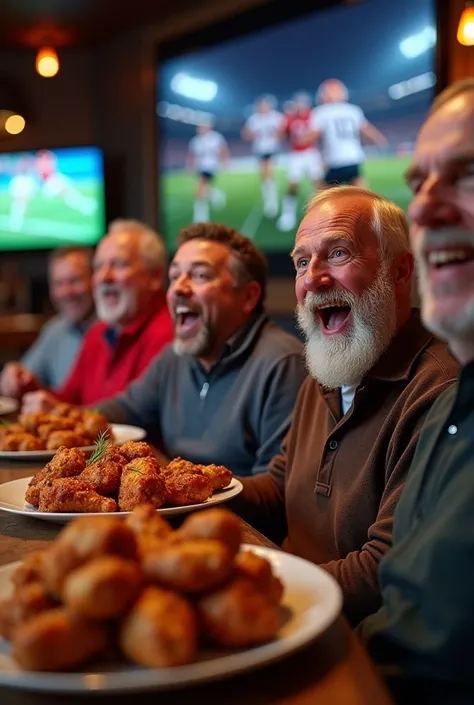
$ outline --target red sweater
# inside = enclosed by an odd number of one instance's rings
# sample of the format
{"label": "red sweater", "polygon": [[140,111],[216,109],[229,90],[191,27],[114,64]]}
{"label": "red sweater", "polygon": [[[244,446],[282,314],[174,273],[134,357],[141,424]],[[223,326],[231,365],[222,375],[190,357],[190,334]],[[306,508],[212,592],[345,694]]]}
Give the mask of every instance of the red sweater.
{"label": "red sweater", "polygon": [[120,393],[133,380],[139,377],[152,361],[173,338],[173,324],[167,307],[164,293],[160,293],[159,297],[154,300],[149,310],[114,336],[114,331],[102,322],[95,323],[86,334],[78,356],[69,376],[61,389],[54,395],[63,401],[78,405],[91,405]]}

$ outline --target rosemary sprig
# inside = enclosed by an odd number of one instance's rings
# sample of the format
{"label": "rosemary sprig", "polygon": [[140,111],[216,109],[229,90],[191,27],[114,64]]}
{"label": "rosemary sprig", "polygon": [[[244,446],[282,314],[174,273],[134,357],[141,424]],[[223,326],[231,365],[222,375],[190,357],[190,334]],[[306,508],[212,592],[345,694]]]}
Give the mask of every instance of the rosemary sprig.
{"label": "rosemary sprig", "polygon": [[129,466],[128,469],[130,472],[134,472],[139,475],[142,476],[146,473],[143,472],[143,463],[139,460],[134,463],[134,464]]}
{"label": "rosemary sprig", "polygon": [[103,457],[109,448],[112,442],[108,438],[108,428],[99,434],[96,441],[94,450],[93,452],[87,461],[86,466],[89,466],[98,461]]}

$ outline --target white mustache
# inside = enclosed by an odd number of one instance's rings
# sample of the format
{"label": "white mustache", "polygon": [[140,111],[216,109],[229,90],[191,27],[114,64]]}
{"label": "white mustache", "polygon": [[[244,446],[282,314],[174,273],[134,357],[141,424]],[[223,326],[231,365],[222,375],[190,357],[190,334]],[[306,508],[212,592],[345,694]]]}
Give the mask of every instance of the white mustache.
{"label": "white mustache", "polygon": [[122,293],[122,289],[121,288],[114,285],[110,285],[104,284],[99,287],[96,291],[96,296],[101,296],[105,295],[109,293],[118,294],[118,295]]}
{"label": "white mustache", "polygon": [[341,289],[337,289],[324,293],[307,292],[303,304],[305,310],[309,311],[321,306],[330,306],[332,305],[336,306],[345,305],[353,307],[356,303],[356,298],[349,292]]}

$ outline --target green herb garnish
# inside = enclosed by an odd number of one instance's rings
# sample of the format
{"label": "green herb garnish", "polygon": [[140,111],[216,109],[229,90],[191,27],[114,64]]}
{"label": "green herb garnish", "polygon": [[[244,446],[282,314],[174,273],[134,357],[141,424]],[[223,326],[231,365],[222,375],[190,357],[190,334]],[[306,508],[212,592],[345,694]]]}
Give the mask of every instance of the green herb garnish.
{"label": "green herb garnish", "polygon": [[91,455],[87,461],[86,466],[89,466],[103,458],[110,446],[111,442],[108,437],[109,432],[107,428],[99,434],[96,441],[94,450]]}
{"label": "green herb garnish", "polygon": [[143,472],[143,463],[139,461],[138,461],[128,467],[129,472],[134,472],[139,475],[142,476],[146,473]]}

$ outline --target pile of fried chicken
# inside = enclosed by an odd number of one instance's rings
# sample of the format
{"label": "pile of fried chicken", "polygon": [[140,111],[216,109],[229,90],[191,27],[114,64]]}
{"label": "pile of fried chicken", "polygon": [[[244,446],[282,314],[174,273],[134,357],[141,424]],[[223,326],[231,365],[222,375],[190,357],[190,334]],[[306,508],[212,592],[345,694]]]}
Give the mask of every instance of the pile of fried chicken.
{"label": "pile of fried chicken", "polygon": [[0,451],[23,451],[56,450],[62,446],[70,448],[89,446],[93,445],[99,434],[106,432],[112,440],[112,433],[107,419],[100,413],[88,410],[84,410],[65,404],[60,404],[49,413],[40,412],[20,414],[17,423],[6,423],[0,426]]}
{"label": "pile of fried chicken", "polygon": [[13,658],[22,669],[33,671],[65,671],[79,667],[94,657],[103,656],[112,647],[130,662],[153,668],[163,668],[183,665],[197,660],[200,640],[227,648],[245,648],[266,642],[276,637],[282,623],[280,606],[284,588],[267,560],[253,552],[241,549],[241,524],[234,514],[222,509],[204,510],[189,516],[178,530],[173,530],[151,505],[141,505],[124,520],[110,516],[78,518],[69,524],[46,550],[29,554],[12,575],[13,595],[0,602],[0,635],[10,641]]}
{"label": "pile of fried chicken", "polygon": [[208,500],[214,491],[226,488],[232,480],[232,472],[223,466],[212,465],[206,466],[200,465],[178,458],[161,468],[149,443],[128,441],[120,447],[103,440],[89,459],[80,448],[60,448],[49,463],[31,479],[25,494],[25,501],[43,512],[130,512],[143,503],[151,504],[155,509],[166,506],[180,506],[203,503]]}

